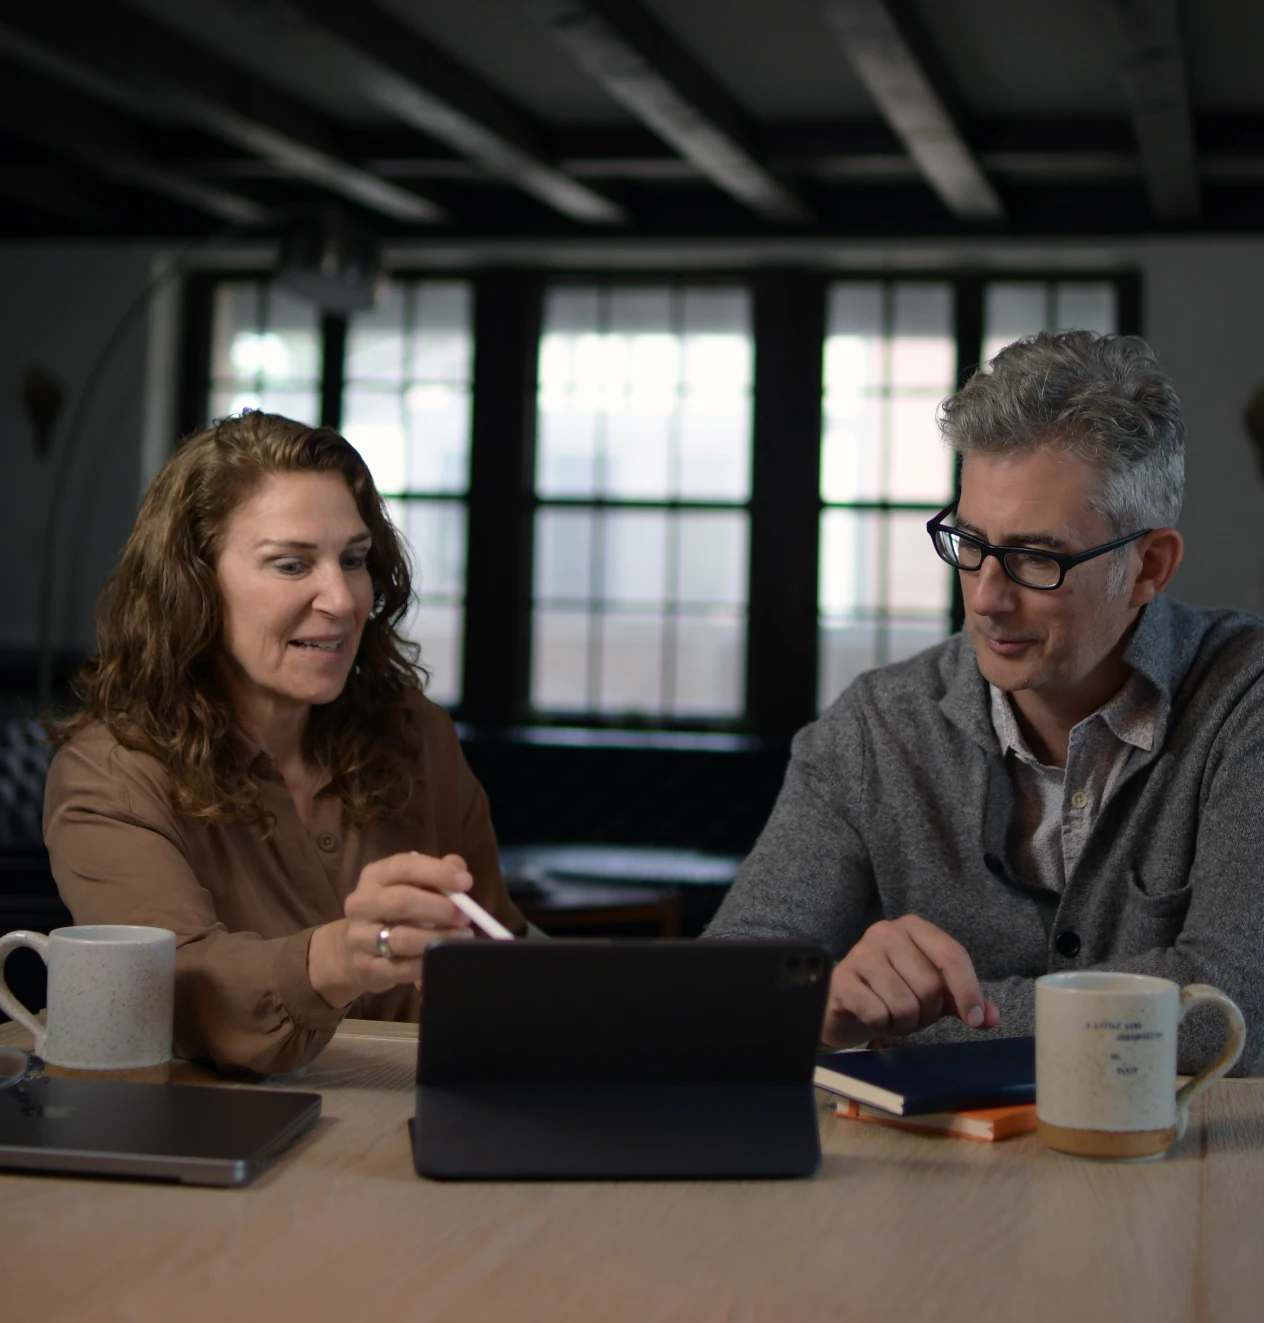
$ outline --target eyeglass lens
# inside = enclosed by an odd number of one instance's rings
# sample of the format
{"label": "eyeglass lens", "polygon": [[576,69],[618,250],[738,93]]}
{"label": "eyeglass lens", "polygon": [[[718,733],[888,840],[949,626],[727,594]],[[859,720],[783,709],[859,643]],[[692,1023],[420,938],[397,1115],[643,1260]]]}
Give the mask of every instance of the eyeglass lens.
{"label": "eyeglass lens", "polygon": [[[1025,585],[1040,588],[1051,587],[1059,581],[1060,565],[1050,557],[1034,552],[1006,552],[1002,558],[1005,568],[1012,578]],[[967,570],[979,569],[985,555],[979,546],[951,529],[941,528],[937,530],[936,547],[941,557],[951,564]]]}

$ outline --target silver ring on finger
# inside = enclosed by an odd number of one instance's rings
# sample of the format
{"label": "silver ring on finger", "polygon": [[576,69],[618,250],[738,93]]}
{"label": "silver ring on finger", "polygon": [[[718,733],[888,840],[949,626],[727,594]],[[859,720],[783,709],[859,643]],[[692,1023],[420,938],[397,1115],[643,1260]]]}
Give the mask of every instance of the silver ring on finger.
{"label": "silver ring on finger", "polygon": [[385,926],[378,931],[376,939],[376,951],[379,956],[386,959],[394,958],[390,943],[391,927]]}

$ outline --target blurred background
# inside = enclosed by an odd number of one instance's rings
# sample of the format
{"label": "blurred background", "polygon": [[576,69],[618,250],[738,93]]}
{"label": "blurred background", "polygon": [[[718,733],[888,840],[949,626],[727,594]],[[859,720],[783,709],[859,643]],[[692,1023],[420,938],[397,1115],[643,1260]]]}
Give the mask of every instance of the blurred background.
{"label": "blurred background", "polygon": [[953,582],[926,539],[924,522],[953,498],[954,469],[936,434],[935,405],[1000,346],[1024,332],[1071,326],[1145,334],[1178,387],[1188,425],[1187,556],[1173,593],[1195,605],[1259,609],[1264,592],[1263,499],[1247,413],[1264,376],[1264,78],[1264,7],[1249,0],[357,0],[47,0],[0,14],[0,425],[6,464],[0,504],[12,554],[0,583],[1,924],[52,923],[58,913],[38,835],[42,753],[31,719],[93,644],[93,606],[150,479],[181,437],[224,414],[257,407],[339,427],[366,458],[413,552],[418,596],[407,626],[488,790],[516,896],[555,931],[697,932],[771,809],[793,735],[864,669],[912,655],[958,627]]}

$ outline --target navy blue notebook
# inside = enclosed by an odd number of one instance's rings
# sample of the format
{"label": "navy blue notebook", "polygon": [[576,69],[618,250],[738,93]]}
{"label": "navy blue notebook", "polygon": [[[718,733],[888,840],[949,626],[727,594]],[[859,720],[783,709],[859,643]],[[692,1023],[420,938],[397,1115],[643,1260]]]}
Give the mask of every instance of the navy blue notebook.
{"label": "navy blue notebook", "polygon": [[813,1082],[819,1087],[902,1116],[1035,1102],[1035,1039],[1029,1037],[983,1038],[962,1043],[913,1045],[864,1051],[839,1051],[818,1055]]}

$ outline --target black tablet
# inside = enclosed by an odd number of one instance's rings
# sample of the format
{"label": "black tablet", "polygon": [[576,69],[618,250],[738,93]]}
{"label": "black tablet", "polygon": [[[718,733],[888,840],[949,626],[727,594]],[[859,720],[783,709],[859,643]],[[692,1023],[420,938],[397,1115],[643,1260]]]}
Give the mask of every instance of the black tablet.
{"label": "black tablet", "polygon": [[820,1156],[812,1078],[831,966],[827,950],[811,943],[771,941],[565,941],[437,943],[426,951],[413,1153],[419,1174],[446,1179],[639,1179],[804,1176],[816,1171]]}

